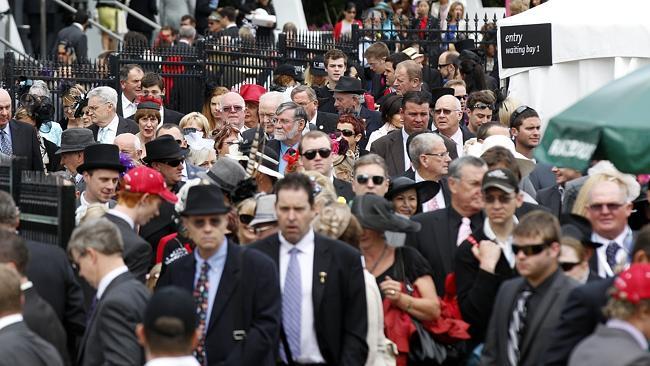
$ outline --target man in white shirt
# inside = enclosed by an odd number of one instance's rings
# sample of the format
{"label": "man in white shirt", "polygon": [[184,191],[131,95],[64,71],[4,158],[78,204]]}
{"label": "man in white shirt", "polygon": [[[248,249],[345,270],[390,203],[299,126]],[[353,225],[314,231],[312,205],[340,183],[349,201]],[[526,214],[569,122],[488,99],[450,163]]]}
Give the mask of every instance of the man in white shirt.
{"label": "man in white shirt", "polygon": [[302,137],[299,147],[300,156],[302,164],[305,170],[316,171],[322,174],[331,180],[336,191],[336,195],[344,197],[349,202],[354,197],[354,193],[352,189],[352,185],[348,182],[336,178],[333,174],[333,167],[332,142],[325,132],[318,131],[310,131]]}
{"label": "man in white shirt", "polygon": [[74,231],[68,244],[68,252],[74,265],[79,269],[79,273],[91,286],[97,290],[89,311],[89,321],[81,343],[77,361],[77,365],[91,365],[124,363],[134,365],[140,365],[144,362],[142,349],[135,336],[136,324],[142,322],[144,310],[150,296],[149,290],[130,273],[122,257],[123,243],[120,233],[116,226],[105,218],[82,222]]}
{"label": "man in white shirt", "polygon": [[466,140],[476,136],[464,126],[460,124],[463,114],[461,107],[461,103],[456,97],[449,95],[445,95],[436,100],[434,111],[434,123],[439,133],[453,140],[456,144],[457,156],[460,157],[464,156],[463,146]]}
{"label": "man in white shirt", "polygon": [[[449,164],[451,160],[449,153],[443,139],[438,134],[432,133],[421,133],[414,137],[409,146],[409,153],[415,173],[415,181],[419,182],[427,180],[441,183],[441,179],[447,175]],[[442,188],[431,200],[422,203],[422,212],[428,212],[446,207]]]}
{"label": "man in white shirt", "polygon": [[139,127],[134,121],[120,117],[117,113],[117,93],[112,87],[102,86],[92,89],[88,94],[88,103],[87,114],[90,118],[93,125],[90,127],[97,142],[108,144],[112,144],[116,136],[123,133],[128,133],[137,134],[139,131]]}
{"label": "man in white shirt", "polygon": [[141,83],[144,73],[141,67],[136,64],[128,64],[121,67],[119,75],[120,75],[121,97],[121,116],[125,117],[134,115],[137,109],[137,98],[143,95]]}

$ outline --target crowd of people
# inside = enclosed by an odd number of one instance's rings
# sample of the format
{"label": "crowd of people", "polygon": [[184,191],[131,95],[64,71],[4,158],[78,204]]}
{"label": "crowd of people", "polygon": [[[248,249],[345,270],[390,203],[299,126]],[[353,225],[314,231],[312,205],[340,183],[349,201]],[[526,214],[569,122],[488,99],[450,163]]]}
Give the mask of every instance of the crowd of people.
{"label": "crowd of people", "polygon": [[[354,61],[339,49],[331,49],[309,66],[310,83],[301,83],[292,66],[275,76],[284,87],[272,90],[250,83],[231,89],[214,85],[206,95],[202,109],[184,114],[167,107],[174,95],[160,73],[144,71],[143,65],[129,64],[119,70],[120,89],[67,84],[57,106],[46,84],[35,80],[17,94],[0,88],[0,161],[9,157],[23,169],[55,176],[76,191],[76,211],[60,214],[75,217],[76,226],[64,249],[20,237],[20,209],[11,195],[0,190],[0,365],[413,365],[650,365],[650,218],[648,176],[623,174],[606,160],[594,161],[586,172],[535,161],[542,125],[538,111],[500,93],[495,78],[477,51],[453,45],[433,52],[413,46],[397,50],[378,40],[363,51],[364,79],[348,72]],[[414,27],[429,27],[429,14],[455,8],[455,4],[421,2],[401,6],[400,15],[412,9],[422,18]],[[342,36],[354,23],[357,10],[373,11],[390,5],[379,0],[370,5],[350,4],[335,32]],[[64,111],[60,121],[53,121],[56,109]],[[435,52],[438,67],[429,67]]]}

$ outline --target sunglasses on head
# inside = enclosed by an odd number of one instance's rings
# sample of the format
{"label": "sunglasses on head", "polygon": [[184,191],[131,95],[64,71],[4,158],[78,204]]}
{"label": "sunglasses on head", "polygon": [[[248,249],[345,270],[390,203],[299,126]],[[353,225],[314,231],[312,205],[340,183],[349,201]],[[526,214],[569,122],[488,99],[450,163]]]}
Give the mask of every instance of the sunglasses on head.
{"label": "sunglasses on head", "polygon": [[385,178],[384,176],[380,176],[376,175],[375,176],[371,176],[364,174],[360,174],[356,176],[356,181],[360,184],[367,184],[370,179],[372,181],[374,185],[380,185],[384,182]]}
{"label": "sunglasses on head", "polygon": [[564,272],[566,272],[570,271],[576,266],[580,264],[579,262],[574,263],[572,262],[562,262],[561,261],[560,266]]}
{"label": "sunglasses on head", "polygon": [[337,135],[342,135],[346,137],[351,137],[355,135],[354,131],[347,129],[342,129],[344,130],[337,129],[336,131]]}
{"label": "sunglasses on head", "polygon": [[515,111],[511,114],[510,121],[510,125],[513,125],[513,121],[514,123],[519,117],[522,114],[528,110],[532,110],[534,111],[535,110],[525,105],[522,105],[515,109]]}
{"label": "sunglasses on head", "polygon": [[252,215],[244,214],[240,214],[239,217],[240,222],[248,226],[253,219],[255,217]]}
{"label": "sunglasses on head", "polygon": [[181,159],[177,159],[179,160],[173,160],[162,162],[165,164],[171,167],[177,167],[184,161]]}
{"label": "sunglasses on head", "polygon": [[520,252],[527,256],[537,255],[544,251],[550,244],[550,243],[545,242],[543,243],[527,245],[520,245],[513,243],[512,245],[512,249],[515,256]]}
{"label": "sunglasses on head", "polygon": [[303,152],[302,156],[303,156],[308,160],[313,160],[316,156],[316,154],[320,155],[321,158],[328,158],[331,154],[331,149],[327,148],[321,148],[319,149],[314,149]]}
{"label": "sunglasses on head", "polygon": [[215,228],[219,226],[221,222],[221,218],[219,217],[211,217],[209,218],[192,218],[189,220],[191,225],[197,228],[201,229],[207,225],[209,223],[210,226],[215,227]]}
{"label": "sunglasses on head", "polygon": [[477,102],[470,107],[471,110],[478,109],[488,109],[493,110],[494,108],[494,106],[492,105],[480,102]]}

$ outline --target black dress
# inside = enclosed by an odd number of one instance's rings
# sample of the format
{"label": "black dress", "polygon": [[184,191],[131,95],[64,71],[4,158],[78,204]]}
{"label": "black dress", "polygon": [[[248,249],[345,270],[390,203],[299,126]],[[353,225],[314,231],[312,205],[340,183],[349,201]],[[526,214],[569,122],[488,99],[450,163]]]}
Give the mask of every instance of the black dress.
{"label": "black dress", "polygon": [[[429,263],[415,248],[404,246],[395,249],[395,261],[388,269],[378,276],[376,278],[378,286],[385,280],[386,276],[390,276],[394,280],[401,282],[404,282],[404,275],[409,281],[412,284],[419,278],[426,275],[429,275],[433,277],[431,268]],[[404,268],[404,274],[403,273],[398,263],[403,258]]]}

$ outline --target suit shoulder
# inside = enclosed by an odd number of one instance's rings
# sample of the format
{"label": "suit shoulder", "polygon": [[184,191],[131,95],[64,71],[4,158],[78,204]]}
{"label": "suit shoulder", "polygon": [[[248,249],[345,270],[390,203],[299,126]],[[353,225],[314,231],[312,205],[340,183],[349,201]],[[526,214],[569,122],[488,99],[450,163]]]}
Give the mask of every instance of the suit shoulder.
{"label": "suit shoulder", "polygon": [[333,239],[330,238],[317,233],[315,233],[315,241],[319,241],[328,247],[331,251],[337,252],[337,256],[346,256],[350,258],[359,258],[360,254],[359,251],[350,245],[342,241]]}
{"label": "suit shoulder", "polygon": [[438,221],[446,219],[446,211],[445,209],[441,209],[439,210],[438,210],[422,213],[412,216],[412,220],[425,224],[432,221]]}

